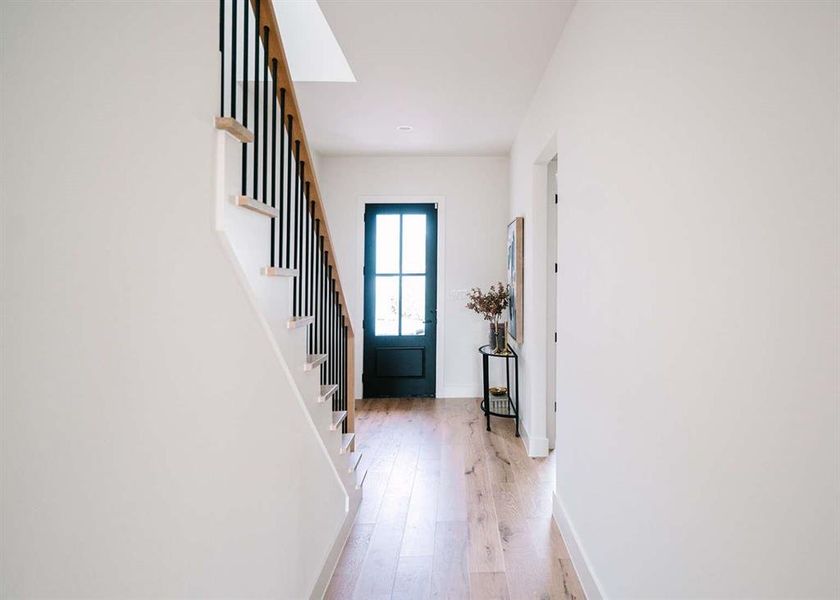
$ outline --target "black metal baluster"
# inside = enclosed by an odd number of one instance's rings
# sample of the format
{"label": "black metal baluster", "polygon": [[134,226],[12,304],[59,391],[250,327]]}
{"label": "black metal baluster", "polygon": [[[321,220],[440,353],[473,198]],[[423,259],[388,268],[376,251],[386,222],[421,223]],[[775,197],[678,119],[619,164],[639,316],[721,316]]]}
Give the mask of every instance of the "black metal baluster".
{"label": "black metal baluster", "polygon": [[286,201],[286,261],[285,265],[287,269],[292,268],[291,259],[291,232],[292,210],[291,200],[292,178],[292,173],[291,169],[292,163],[292,144],[294,124],[292,115],[288,115],[287,120],[288,149],[287,160],[287,178]]}
{"label": "black metal baluster", "polygon": [[[332,265],[328,265],[328,272],[327,309],[327,335],[325,351],[328,357],[326,370],[327,372],[327,380],[329,384],[335,383],[330,379],[329,366],[332,359],[331,351],[332,335],[332,312],[331,308],[333,284],[332,274],[333,270]],[[335,396],[333,396],[333,410],[335,410]]]}
{"label": "black metal baluster", "polygon": [[[308,314],[314,317],[315,313],[314,309],[315,303],[314,299],[315,285],[315,270],[316,266],[317,242],[320,225],[320,221],[315,218],[315,205],[314,201],[310,201],[311,226],[310,257],[310,272],[308,280]],[[314,324],[308,329],[308,343],[310,348],[314,348],[314,332],[315,328]]]}
{"label": "black metal baluster", "polygon": [[337,358],[335,367],[336,375],[336,383],[339,385],[338,390],[340,410],[345,410],[345,406],[341,394],[343,387],[341,379],[342,349],[342,325],[343,319],[341,315],[341,311],[340,304],[337,304],[337,311],[336,340],[336,354]]}
{"label": "black metal baluster", "polygon": [[232,32],[231,55],[230,87],[231,95],[231,117],[236,118],[236,78],[237,56],[237,0],[232,0]]}
{"label": "black metal baluster", "polygon": [[338,410],[344,410],[344,403],[341,398],[341,390],[342,388],[341,381],[341,308],[340,304],[336,304],[335,335],[335,381],[338,386]]}
{"label": "black metal baluster", "polygon": [[268,130],[268,50],[269,28],[264,25],[263,32],[263,144],[262,177],[262,187],[263,201],[268,204],[267,184],[268,162]]}
{"label": "black metal baluster", "polygon": [[[320,320],[322,324],[319,334],[319,353],[325,353],[326,316],[326,297],[327,287],[328,265],[328,251],[324,248],[323,257],[323,269],[321,282],[320,309]],[[326,373],[322,369],[322,384],[326,384]],[[325,244],[323,237],[320,241],[322,246]]]}
{"label": "black metal baluster", "polygon": [[[277,159],[276,147],[277,117],[277,60],[272,58],[272,97],[271,152],[271,204],[272,208],[276,208],[276,200],[275,175]],[[279,245],[278,248],[278,262],[275,261],[276,234],[279,234],[279,228],[280,220],[272,217],[271,221],[270,244],[270,266],[275,267],[279,262]],[[268,28],[266,28],[266,43],[268,40]],[[277,226],[278,232],[274,231]]]}
{"label": "black metal baluster", "polygon": [[305,180],[302,194],[304,203],[305,231],[303,257],[304,271],[302,279],[302,288],[301,292],[302,300],[302,313],[306,316],[311,316],[309,309],[309,302],[308,285],[310,274],[311,242],[311,215],[309,211],[309,205],[308,196],[310,183]]}
{"label": "black metal baluster", "polygon": [[319,269],[319,250],[318,243],[320,228],[320,221],[317,219],[313,219],[313,253],[311,293],[311,304],[310,313],[314,318],[313,323],[308,332],[308,343],[312,353],[316,353],[316,338],[318,325],[317,312],[317,296]]}
{"label": "black metal baluster", "polygon": [[[347,356],[349,340],[347,336],[347,324],[345,321],[344,326],[344,360],[341,365],[344,365],[344,370],[341,379],[344,383],[344,405],[345,407],[349,406],[352,399],[350,396],[350,381],[347,377],[353,377],[352,373],[348,372],[347,367]],[[347,428],[345,427],[343,432],[347,433]],[[348,316],[348,321],[350,320]]]}
{"label": "black metal baluster", "polygon": [[[339,384],[337,369],[338,363],[338,313],[339,307],[338,298],[339,294],[335,288],[333,303],[333,335],[332,352],[334,357],[334,361],[331,365],[332,378],[336,384]],[[337,281],[335,287],[337,288]]]}
{"label": "black metal baluster", "polygon": [[337,384],[338,382],[335,376],[335,366],[337,361],[336,344],[336,324],[337,320],[336,315],[336,303],[335,299],[337,294],[335,290],[335,280],[331,280],[332,305],[331,316],[332,320],[331,325],[331,341],[329,353],[331,358],[330,365],[330,377],[333,383]]}
{"label": "black metal baluster", "polygon": [[339,304],[339,316],[337,334],[337,363],[336,367],[337,375],[337,382],[339,386],[339,402],[341,406],[341,410],[346,410],[346,406],[343,397],[343,384],[341,376],[343,357],[343,316],[341,316],[341,310]]}
{"label": "black metal baluster", "polygon": [[[249,21],[248,0],[243,0],[243,23],[244,27],[243,44],[244,55],[243,60],[243,118],[242,122],[243,126],[247,128],[248,124],[248,84],[247,80],[249,49],[248,45]],[[241,194],[247,197],[247,158],[248,144],[242,143]]]}
{"label": "black metal baluster", "polygon": [[[285,88],[281,88],[280,93],[280,116],[279,120],[280,136],[279,169],[279,182],[278,205],[281,215],[278,224],[278,250],[277,248],[278,260],[277,265],[282,267],[283,227],[283,220],[289,217],[282,212],[284,192],[284,177],[283,170],[284,166],[285,134],[284,126],[285,116],[285,96],[286,92]],[[277,81],[275,68],[275,86]]]}
{"label": "black metal baluster", "polygon": [[297,282],[300,276],[299,249],[298,251],[300,238],[298,233],[300,216],[298,200],[300,165],[300,140],[295,140],[295,161],[296,169],[294,183],[295,190],[294,192],[295,216],[293,229],[295,238],[294,247],[294,258],[293,256],[294,267],[297,271],[297,275],[293,284],[293,316],[299,316],[298,307]]}
{"label": "black metal baluster", "polygon": [[257,0],[256,3],[254,39],[254,124],[253,159],[253,200],[259,200],[259,180],[258,176],[259,162],[260,120],[259,101],[259,70],[260,56],[259,52],[260,38],[260,10],[261,0]]}
{"label": "black metal baluster", "polygon": [[[320,243],[323,250],[322,255],[322,263],[321,286],[319,299],[320,307],[320,323],[318,345],[319,349],[319,353],[325,353],[325,344],[324,340],[326,328],[326,296],[327,284],[328,262],[328,252],[324,246],[325,240],[321,236]],[[326,383],[326,378],[324,373],[322,373],[322,383]]]}
{"label": "black metal baluster", "polygon": [[[341,349],[340,345],[341,337],[340,338],[341,330],[341,308],[339,299],[340,293],[336,291],[336,321],[335,328],[336,326],[335,346],[336,360],[334,366],[334,371],[336,382],[339,386],[341,385],[340,374]],[[341,404],[341,397],[339,397],[339,401]],[[339,409],[344,410],[342,402],[342,408]]]}
{"label": "black metal baluster", "polygon": [[[298,311],[295,315],[301,315],[303,310],[302,283],[304,275],[304,241],[305,219],[303,199],[303,192],[305,177],[305,161],[299,160],[299,166],[298,177],[296,181],[297,188],[296,203],[296,211],[300,218],[296,222],[296,263],[298,270],[298,274],[294,282],[294,289],[297,300],[297,305]],[[299,145],[299,141],[296,141],[296,145]]]}
{"label": "black metal baluster", "polygon": [[307,181],[305,185],[305,193],[307,205],[308,222],[307,237],[307,265],[306,288],[306,312],[307,316],[313,316],[312,307],[312,272],[314,253],[313,244],[315,237],[315,226],[314,203],[309,200],[310,196],[310,186],[311,182]]}
{"label": "black metal baluster", "polygon": [[[348,340],[347,335],[347,326],[344,319],[342,319],[342,349],[341,378],[343,389],[343,403],[346,411],[348,409],[349,403],[349,393],[347,365]],[[345,434],[347,431],[347,420],[345,420],[343,431]]]}
{"label": "black metal baluster", "polygon": [[225,31],[225,0],[219,0],[219,39],[220,63],[220,111],[219,116],[224,118],[225,106],[225,45],[224,41]]}

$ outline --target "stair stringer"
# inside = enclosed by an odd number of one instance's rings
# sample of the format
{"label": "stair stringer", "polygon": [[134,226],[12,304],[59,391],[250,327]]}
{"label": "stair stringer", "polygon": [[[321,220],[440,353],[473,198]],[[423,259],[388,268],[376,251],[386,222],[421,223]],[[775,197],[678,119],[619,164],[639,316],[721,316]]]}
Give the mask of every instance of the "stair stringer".
{"label": "stair stringer", "polygon": [[304,408],[313,431],[317,434],[347,497],[345,504],[348,508],[353,505],[350,497],[360,494],[355,485],[355,475],[347,473],[344,464],[344,455],[340,454],[341,431],[330,431],[332,417],[331,402],[318,402],[320,391],[320,366],[305,372],[307,327],[288,329],[288,320],[292,315],[292,277],[270,277],[262,273],[263,268],[269,266],[269,229],[271,221],[267,216],[236,205],[235,200],[241,193],[241,143],[222,132],[217,132],[217,167],[216,230],[253,304],[270,335],[281,361],[293,382],[297,400]]}

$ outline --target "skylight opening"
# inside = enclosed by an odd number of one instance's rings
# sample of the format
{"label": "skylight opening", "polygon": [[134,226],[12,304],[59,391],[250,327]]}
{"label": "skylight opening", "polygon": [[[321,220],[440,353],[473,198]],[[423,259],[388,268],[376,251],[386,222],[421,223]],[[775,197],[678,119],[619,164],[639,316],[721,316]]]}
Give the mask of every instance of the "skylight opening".
{"label": "skylight opening", "polygon": [[319,5],[316,0],[274,0],[275,10],[293,82],[353,82],[357,81],[343,52]]}

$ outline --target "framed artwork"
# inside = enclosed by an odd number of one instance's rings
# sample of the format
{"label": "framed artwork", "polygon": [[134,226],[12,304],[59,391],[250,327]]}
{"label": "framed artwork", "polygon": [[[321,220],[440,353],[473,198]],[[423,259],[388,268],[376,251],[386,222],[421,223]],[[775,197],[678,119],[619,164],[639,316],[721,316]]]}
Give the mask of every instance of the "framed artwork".
{"label": "framed artwork", "polygon": [[518,344],[523,343],[523,326],[524,308],[523,299],[524,251],[523,247],[524,221],[523,217],[517,217],[508,225],[507,240],[507,276],[510,293],[509,312],[509,335]]}

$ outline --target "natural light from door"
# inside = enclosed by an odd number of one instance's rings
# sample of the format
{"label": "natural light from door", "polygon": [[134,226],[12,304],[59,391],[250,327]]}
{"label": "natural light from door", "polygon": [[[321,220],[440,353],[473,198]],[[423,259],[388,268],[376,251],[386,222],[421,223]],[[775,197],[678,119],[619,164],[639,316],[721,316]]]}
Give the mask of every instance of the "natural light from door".
{"label": "natural light from door", "polygon": [[426,214],[381,214],[376,216],[375,262],[376,266],[375,287],[375,336],[414,336],[425,335],[426,319],[426,247],[427,231]]}

